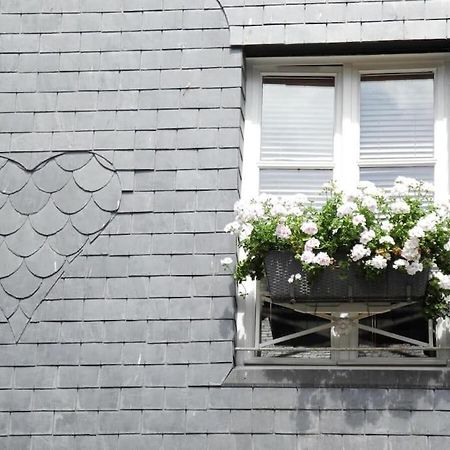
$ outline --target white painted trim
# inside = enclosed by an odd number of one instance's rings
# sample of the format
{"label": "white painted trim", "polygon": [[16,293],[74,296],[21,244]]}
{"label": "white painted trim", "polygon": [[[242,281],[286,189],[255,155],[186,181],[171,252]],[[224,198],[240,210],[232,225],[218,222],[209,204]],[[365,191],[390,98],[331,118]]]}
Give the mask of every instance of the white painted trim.
{"label": "white painted trim", "polygon": [[[245,119],[242,179],[242,199],[248,199],[258,194],[259,188],[259,173],[261,168],[312,169],[332,169],[334,164],[334,177],[344,183],[343,188],[350,191],[354,188],[359,178],[359,171],[354,170],[349,177],[349,166],[359,167],[414,166],[434,166],[438,199],[446,200],[450,191],[450,175],[449,140],[450,124],[447,118],[450,112],[450,55],[446,53],[430,54],[306,57],[247,58],[247,73]],[[359,154],[359,106],[360,78],[361,74],[378,73],[412,73],[431,72],[435,73],[435,158],[417,158],[409,160],[394,159],[389,161],[361,160]],[[334,163],[329,161],[309,161],[305,162],[260,160],[259,154],[261,142],[262,76],[295,76],[334,76],[336,80],[335,87],[335,110]],[[248,281],[242,285],[246,291],[246,300],[238,299],[236,347],[252,349],[258,347],[260,330],[259,321],[260,305],[259,286],[256,282]],[[237,352],[237,363],[241,364],[255,354],[249,350],[244,352]]]}

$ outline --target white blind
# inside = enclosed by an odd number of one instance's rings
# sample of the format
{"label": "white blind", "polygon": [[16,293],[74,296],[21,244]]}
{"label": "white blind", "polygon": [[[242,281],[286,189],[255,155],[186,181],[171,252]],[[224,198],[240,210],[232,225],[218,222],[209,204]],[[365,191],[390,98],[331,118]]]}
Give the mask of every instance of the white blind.
{"label": "white blind", "polygon": [[361,81],[360,112],[360,153],[361,159],[380,159],[387,160],[395,158],[432,158],[434,145],[434,123],[433,74],[385,75],[381,76],[375,75],[362,76]]}
{"label": "white blind", "polygon": [[382,167],[360,168],[360,179],[364,181],[370,181],[374,183],[379,187],[384,188],[391,187],[398,176],[402,176],[409,177],[428,182],[433,182],[434,168],[429,166],[418,166],[414,167]]}
{"label": "white blind", "polygon": [[317,201],[319,198],[319,194],[322,190],[323,184],[332,180],[333,175],[332,170],[310,169],[262,169],[260,172],[260,192],[276,195],[290,195],[300,193],[306,195],[308,199]]}
{"label": "white blind", "polygon": [[261,147],[261,160],[304,161],[333,161],[334,109],[334,77],[292,77],[290,78],[265,78],[263,86],[262,122]]}

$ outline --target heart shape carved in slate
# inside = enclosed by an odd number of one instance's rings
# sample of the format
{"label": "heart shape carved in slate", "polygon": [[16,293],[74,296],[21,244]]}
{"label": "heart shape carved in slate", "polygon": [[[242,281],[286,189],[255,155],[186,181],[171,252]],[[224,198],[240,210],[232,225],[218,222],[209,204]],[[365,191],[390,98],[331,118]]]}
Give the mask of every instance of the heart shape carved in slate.
{"label": "heart shape carved in slate", "polygon": [[80,254],[84,246],[98,237],[113,218],[119,207],[122,192],[118,175],[110,162],[100,155],[93,152],[65,152],[49,158],[30,169],[14,159],[0,155],[0,307],[9,323],[16,343],[21,336],[33,313],[66,269],[67,265]]}

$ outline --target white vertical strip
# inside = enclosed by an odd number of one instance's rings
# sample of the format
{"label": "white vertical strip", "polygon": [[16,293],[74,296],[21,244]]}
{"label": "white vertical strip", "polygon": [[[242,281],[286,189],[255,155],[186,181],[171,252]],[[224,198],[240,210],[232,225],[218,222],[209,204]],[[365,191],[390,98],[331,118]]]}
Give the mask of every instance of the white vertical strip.
{"label": "white vertical strip", "polygon": [[[260,157],[261,113],[262,91],[262,77],[253,67],[249,65],[247,73],[245,119],[242,177],[242,199],[248,199],[257,195],[259,187],[259,171],[258,164]],[[237,304],[236,317],[236,347],[254,347],[255,343],[256,323],[260,318],[255,319],[255,312],[260,310],[256,307],[259,297],[257,291],[257,283],[253,281],[246,281],[242,285],[237,287],[238,293],[236,300]],[[253,352],[249,351],[237,352],[236,357],[236,363],[242,365],[246,358],[253,357]],[[243,257],[242,253],[237,257]],[[241,293],[245,295],[238,295]]]}
{"label": "white vertical strip", "polygon": [[342,144],[340,150],[340,154],[336,160],[336,168],[335,177],[344,191],[349,192],[353,191],[357,184],[359,177],[357,164],[359,155],[359,98],[358,94],[359,88],[359,76],[358,72],[354,70],[352,64],[345,64],[343,68],[342,97]]}
{"label": "white vertical strip", "polygon": [[437,201],[447,201],[449,192],[449,158],[448,154],[449,150],[448,129],[449,125],[447,117],[450,111],[449,105],[450,99],[450,89],[448,88],[450,80],[449,69],[449,64],[443,65],[437,67],[435,78],[435,90],[434,94],[435,108],[435,119],[434,138],[435,156],[437,163],[435,166],[435,189],[436,187],[435,197]]}

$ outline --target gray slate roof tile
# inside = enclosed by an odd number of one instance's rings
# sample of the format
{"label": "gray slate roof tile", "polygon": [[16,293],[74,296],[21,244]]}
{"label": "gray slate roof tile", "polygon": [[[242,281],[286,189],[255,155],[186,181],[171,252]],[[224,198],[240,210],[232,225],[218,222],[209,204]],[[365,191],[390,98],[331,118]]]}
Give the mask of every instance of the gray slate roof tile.
{"label": "gray slate roof tile", "polygon": [[26,216],[20,214],[14,209],[8,200],[0,209],[0,235],[9,235],[16,232],[23,225],[26,220]]}
{"label": "gray slate roof tile", "polygon": [[[0,192],[7,194],[10,194],[19,191],[27,183],[28,179],[28,175],[16,164],[8,160],[6,164],[0,169]],[[4,158],[0,158],[1,161]]]}
{"label": "gray slate roof tile", "polygon": [[[63,153],[40,161],[35,154],[20,154],[20,162],[0,157],[0,306],[11,325],[14,336],[18,339],[32,314],[63,272],[66,261],[77,256],[89,238],[94,239],[110,221],[118,208],[122,191],[117,174],[111,164],[102,156],[87,152]],[[92,191],[96,198],[92,200]]]}
{"label": "gray slate roof tile", "polygon": [[30,257],[25,260],[27,267],[31,273],[38,277],[42,278],[46,278],[58,272],[65,262],[65,258],[60,255],[51,249],[50,245],[46,242],[37,252]]}
{"label": "gray slate roof tile", "polygon": [[5,243],[0,244],[0,279],[8,276],[15,272],[20,266],[23,260],[17,256],[9,250]]}
{"label": "gray slate roof tile", "polygon": [[48,163],[43,165],[32,174],[32,178],[37,187],[41,190],[45,192],[52,193],[61,190],[71,177],[71,173],[62,169],[56,163],[55,159],[46,162]]}
{"label": "gray slate roof tile", "polygon": [[106,186],[113,176],[111,169],[107,169],[102,165],[98,162],[97,158],[92,158],[86,165],[79,169],[74,171],[73,175],[75,181],[83,190],[91,192],[97,191]]}
{"label": "gray slate roof tile", "polygon": [[32,226],[35,231],[42,235],[49,236],[54,234],[61,230],[66,224],[68,220],[68,216],[63,213],[58,209],[56,207],[52,200],[50,201],[37,213],[30,216],[30,222]]}
{"label": "gray slate roof tile", "polygon": [[42,279],[33,275],[28,269],[25,263],[22,263],[18,270],[8,277],[0,280],[0,284],[7,293],[12,296],[21,299],[26,298],[30,296],[36,292],[40,286]]}
{"label": "gray slate roof tile", "polygon": [[71,153],[67,153],[63,154],[59,157],[55,158],[55,160],[58,166],[67,171],[73,171],[81,168],[87,164],[93,157],[93,154],[88,152],[75,152]]}
{"label": "gray slate roof tile", "polygon": [[76,214],[72,215],[70,220],[74,228],[81,233],[85,235],[92,235],[98,232],[103,229],[110,220],[111,216],[109,212],[103,210],[91,199],[83,209]]}
{"label": "gray slate roof tile", "polygon": [[85,207],[91,197],[90,193],[83,190],[77,185],[72,178],[60,191],[54,193],[52,197],[56,207],[62,212],[66,214],[73,214],[79,211]]}
{"label": "gray slate roof tile", "polygon": [[27,257],[33,254],[42,247],[46,239],[45,237],[35,232],[30,223],[27,219],[25,223],[17,232],[6,237],[5,241],[10,251],[11,251],[18,256]]}
{"label": "gray slate roof tile", "polygon": [[30,215],[35,213],[41,210],[47,203],[50,197],[50,195],[38,189],[31,179],[30,179],[26,185],[19,191],[10,195],[10,200],[11,204],[16,211],[22,214],[26,215]]}

